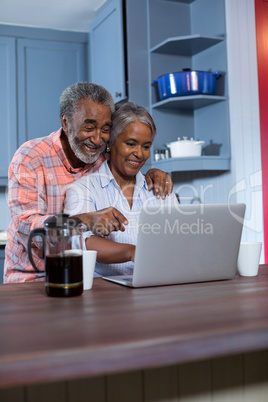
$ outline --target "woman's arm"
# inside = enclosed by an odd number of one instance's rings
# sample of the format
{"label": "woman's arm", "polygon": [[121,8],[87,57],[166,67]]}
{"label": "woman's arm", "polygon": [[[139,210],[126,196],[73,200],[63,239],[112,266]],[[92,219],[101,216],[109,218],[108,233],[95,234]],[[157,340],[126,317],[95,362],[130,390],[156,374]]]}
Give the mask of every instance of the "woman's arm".
{"label": "woman's arm", "polygon": [[90,182],[90,177],[87,176],[82,179],[83,182],[79,179],[67,187],[66,192],[66,197],[64,203],[64,213],[80,218],[86,225],[87,229],[101,235],[108,236],[113,231],[125,231],[124,225],[128,225],[128,222],[124,215],[114,207],[110,207],[96,210],[96,194],[92,190],[92,186]]}
{"label": "woman's arm", "polygon": [[118,243],[111,240],[94,235],[92,235],[86,239],[86,248],[89,250],[97,250],[97,262],[106,264],[119,263],[123,263],[129,261],[134,261],[135,251],[135,246],[131,244]]}

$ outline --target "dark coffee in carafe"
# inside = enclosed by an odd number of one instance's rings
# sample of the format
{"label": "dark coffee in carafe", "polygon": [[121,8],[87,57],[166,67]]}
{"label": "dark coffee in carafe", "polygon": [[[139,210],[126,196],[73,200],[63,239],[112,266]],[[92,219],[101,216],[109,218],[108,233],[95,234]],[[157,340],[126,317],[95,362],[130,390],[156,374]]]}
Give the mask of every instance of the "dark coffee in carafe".
{"label": "dark coffee in carafe", "polygon": [[31,240],[36,236],[41,236],[43,241],[43,249],[45,270],[46,288],[46,292],[48,296],[57,297],[63,297],[78,296],[82,294],[83,290],[83,280],[82,257],[83,253],[82,246],[82,233],[86,228],[80,219],[72,217],[63,214],[59,214],[47,219],[44,223],[44,228],[38,228],[31,231],[28,241],[28,253],[29,259],[36,271],[40,272],[34,261],[31,249],[33,245]]}
{"label": "dark coffee in carafe", "polygon": [[81,295],[83,291],[83,280],[82,259],[82,255],[76,255],[75,253],[64,256],[57,256],[50,255],[46,257],[46,292],[48,296],[57,297],[68,297]]}

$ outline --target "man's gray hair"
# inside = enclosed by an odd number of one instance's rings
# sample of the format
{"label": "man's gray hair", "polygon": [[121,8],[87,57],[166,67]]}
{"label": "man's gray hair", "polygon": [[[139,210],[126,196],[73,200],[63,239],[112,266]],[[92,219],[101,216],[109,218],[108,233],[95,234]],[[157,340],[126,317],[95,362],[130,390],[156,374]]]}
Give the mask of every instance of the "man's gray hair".
{"label": "man's gray hair", "polygon": [[118,138],[123,132],[129,124],[134,123],[138,121],[144,124],[150,128],[152,136],[153,141],[156,134],[156,129],[155,124],[152,117],[148,111],[143,107],[129,102],[123,104],[116,110],[113,116],[112,121],[112,126],[110,134],[110,139],[109,144],[112,146]]}
{"label": "man's gray hair", "polygon": [[60,117],[63,113],[67,118],[68,120],[72,120],[72,117],[78,109],[79,101],[82,99],[87,99],[90,101],[98,103],[105,106],[109,106],[112,114],[115,109],[114,102],[112,96],[108,90],[101,86],[93,83],[84,82],[82,83],[77,83],[66,88],[63,92],[60,98]]}

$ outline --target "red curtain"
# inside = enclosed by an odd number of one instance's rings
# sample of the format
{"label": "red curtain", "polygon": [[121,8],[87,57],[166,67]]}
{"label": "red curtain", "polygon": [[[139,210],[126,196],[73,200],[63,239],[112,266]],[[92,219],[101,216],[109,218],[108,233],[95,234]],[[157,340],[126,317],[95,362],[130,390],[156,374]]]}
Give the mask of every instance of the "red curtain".
{"label": "red curtain", "polygon": [[265,255],[265,262],[268,263],[268,0],[255,0],[256,35],[257,45],[258,76],[259,86],[260,123],[261,137],[262,172],[263,190],[263,202],[264,224],[264,243],[265,247],[264,251]]}

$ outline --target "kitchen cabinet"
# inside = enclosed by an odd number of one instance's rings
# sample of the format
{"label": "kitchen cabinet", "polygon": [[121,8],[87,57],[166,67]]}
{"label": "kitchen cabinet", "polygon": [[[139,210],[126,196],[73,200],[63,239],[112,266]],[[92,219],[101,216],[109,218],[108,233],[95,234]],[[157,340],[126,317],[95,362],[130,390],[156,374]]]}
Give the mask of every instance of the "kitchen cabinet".
{"label": "kitchen cabinet", "polygon": [[1,136],[2,142],[0,153],[0,185],[5,186],[7,182],[8,167],[16,150],[21,144],[30,139],[46,136],[59,128],[61,124],[59,114],[59,98],[63,90],[68,86],[79,81],[85,81],[87,77],[86,64],[87,34],[33,28],[17,27],[0,25],[0,56],[1,68],[0,84],[1,88],[0,95]]}
{"label": "kitchen cabinet", "polygon": [[31,139],[46,136],[60,128],[61,124],[59,113],[59,99],[63,90],[71,84],[85,80],[85,45],[78,43],[67,43],[59,41],[55,41],[28,39],[24,39],[18,38],[17,43],[18,87],[18,119],[20,123],[18,127],[18,133],[19,145]]}
{"label": "kitchen cabinet", "polygon": [[0,163],[0,185],[5,184],[7,175],[8,166],[17,146],[16,127],[16,73],[15,62],[16,52],[15,48],[16,44],[14,38],[6,37],[0,37],[0,63],[1,67],[0,82],[0,109],[1,131]]}
{"label": "kitchen cabinet", "polygon": [[148,81],[148,57],[147,34],[147,8],[146,1],[142,0],[108,0],[98,11],[95,19],[90,26],[89,43],[89,77],[91,81],[104,86],[112,95],[116,103],[127,100],[149,107]]}
{"label": "kitchen cabinet", "polygon": [[[115,44],[116,49],[109,53],[109,65],[113,66],[118,65],[117,54],[119,48],[126,51],[125,55],[126,61],[123,74],[117,69],[120,79],[127,79],[128,89],[128,100],[146,107],[152,115],[156,123],[157,133],[152,149],[151,156],[144,167],[144,171],[152,167],[158,168],[167,172],[205,170],[223,171],[230,169],[230,157],[228,84],[225,15],[225,0],[212,1],[208,0],[138,0],[134,2],[130,0],[116,0],[117,5],[125,5],[125,13],[124,20],[126,32],[123,45],[121,37]],[[153,83],[159,76],[173,72],[180,71],[185,68],[202,71],[218,71],[223,74],[216,82],[216,88],[215,95],[200,95],[171,98],[162,101],[158,101],[157,90]],[[166,148],[166,144],[179,138],[186,137],[205,141],[202,156],[193,158],[173,158],[155,161],[154,154],[155,150]],[[92,24],[99,27],[99,35],[102,39],[103,47],[90,50],[92,69],[97,67],[96,61],[110,44],[110,37],[114,37],[117,27],[111,25],[109,31],[101,26],[99,18]],[[108,72],[103,71],[107,89],[115,80],[113,73],[108,80]],[[105,9],[107,15],[113,1],[102,7],[103,17]]]}
{"label": "kitchen cabinet", "polygon": [[[211,3],[207,0],[177,1],[155,0],[148,0],[149,10],[149,72],[150,110],[155,121],[158,133],[153,146],[150,161],[147,167],[156,167],[167,172],[195,170],[228,170],[230,166],[229,120],[226,49],[224,0]],[[215,95],[200,95],[176,97],[159,101],[157,90],[151,83],[162,75],[182,70],[185,68],[200,71],[218,71],[223,74],[216,82],[216,88]],[[186,137],[205,141],[202,156],[189,158],[171,158],[158,161],[154,161],[154,150],[166,148],[166,144],[179,138]]]}
{"label": "kitchen cabinet", "polygon": [[123,101],[127,96],[126,79],[124,39],[124,27],[123,4],[122,0],[112,0],[101,9],[90,27],[90,50],[91,54],[90,61],[90,73],[91,81],[100,85],[109,90],[113,97],[115,102]]}

